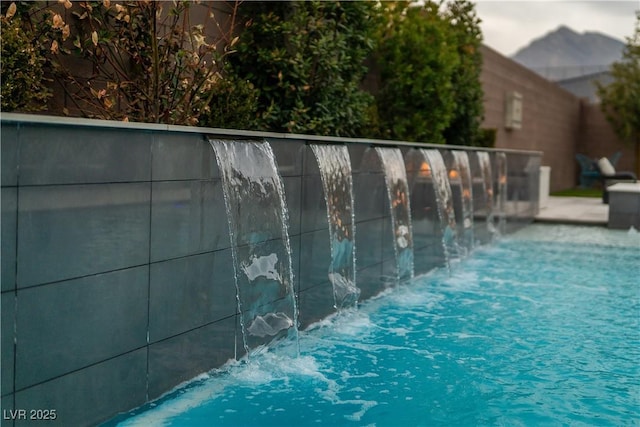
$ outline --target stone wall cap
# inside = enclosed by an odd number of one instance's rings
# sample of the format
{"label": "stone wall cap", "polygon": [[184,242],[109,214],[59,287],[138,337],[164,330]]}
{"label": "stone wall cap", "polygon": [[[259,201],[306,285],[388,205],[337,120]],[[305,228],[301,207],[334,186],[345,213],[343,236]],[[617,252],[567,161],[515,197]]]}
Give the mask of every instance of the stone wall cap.
{"label": "stone wall cap", "polygon": [[607,189],[610,193],[613,192],[624,192],[639,193],[640,195],[640,182],[636,182],[638,183],[617,183],[607,187]]}

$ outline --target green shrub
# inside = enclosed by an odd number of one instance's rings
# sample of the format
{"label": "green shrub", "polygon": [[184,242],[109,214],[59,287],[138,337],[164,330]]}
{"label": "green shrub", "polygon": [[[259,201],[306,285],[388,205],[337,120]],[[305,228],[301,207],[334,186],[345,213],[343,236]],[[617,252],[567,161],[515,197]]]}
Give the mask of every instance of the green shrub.
{"label": "green shrub", "polygon": [[[106,1],[80,2],[70,15],[73,26],[72,46],[65,40],[69,35],[68,25],[52,9],[53,23],[53,41],[58,48],[52,58],[56,74],[76,112],[91,117],[108,119],[188,125],[199,125],[201,116],[211,117],[209,103],[216,94],[224,94],[229,85],[222,73],[226,59],[237,40],[233,38],[234,25],[213,37],[209,36],[205,28],[206,24],[219,26],[213,13],[209,13],[202,24],[191,24],[192,8],[200,7],[199,13],[206,13],[206,6],[183,0],[172,2],[146,1],[114,2]],[[93,71],[87,75],[78,75],[78,58],[82,58],[90,64]],[[235,22],[238,0],[229,4],[231,22]],[[64,55],[74,55],[76,60],[72,62],[65,61]]]}
{"label": "green shrub", "polygon": [[200,123],[205,126],[236,129],[255,129],[257,125],[258,92],[250,81],[239,80],[232,75],[220,80],[214,85],[209,95],[210,100],[205,112],[200,116]]}
{"label": "green shrub", "polygon": [[[452,75],[452,83],[455,101],[453,115],[448,127],[444,131],[444,138],[448,144],[463,145],[477,145],[475,141],[479,136],[481,118],[483,113],[483,92],[480,77],[482,66],[482,56],[480,50],[482,39],[480,21],[475,12],[474,6],[470,1],[464,0],[448,1],[444,15],[445,19],[449,22],[455,43],[458,59],[457,64]],[[495,132],[493,136],[495,142]]]}
{"label": "green shrub", "polygon": [[307,133],[322,135],[356,136],[365,125],[368,107],[372,101],[371,96],[360,89],[360,83],[366,72],[363,62],[372,48],[372,36],[375,25],[375,6],[372,2],[299,1],[295,2],[267,2],[245,3],[242,11],[247,18],[251,18],[251,24],[242,31],[236,54],[229,58],[233,71],[238,80],[251,82],[258,92],[258,103],[256,129],[272,131]]}
{"label": "green shrub", "polygon": [[476,136],[473,141],[473,144],[464,144],[467,145],[471,145],[480,147],[491,148],[495,148],[497,129],[493,128],[487,128],[485,129],[479,129]]}
{"label": "green shrub", "polygon": [[[19,111],[28,112],[46,109],[47,100],[52,96],[45,75],[46,59],[44,53],[40,48],[36,34],[32,31],[30,26],[23,22],[16,3],[11,3],[7,8],[3,8],[0,23],[2,43],[1,42],[0,68],[2,72],[2,78],[0,94],[0,108],[4,111]],[[21,5],[22,12],[28,13],[27,6]]]}
{"label": "green shrub", "polygon": [[376,61],[380,69],[381,79],[381,86],[376,98],[379,126],[378,135],[385,138],[433,143],[444,143],[443,132],[449,125],[454,115],[455,103],[453,82],[453,74],[458,64],[456,47],[447,23],[439,14],[437,4],[427,1],[423,6],[408,6],[408,3],[393,3],[387,4],[386,14],[388,23],[380,34]]}

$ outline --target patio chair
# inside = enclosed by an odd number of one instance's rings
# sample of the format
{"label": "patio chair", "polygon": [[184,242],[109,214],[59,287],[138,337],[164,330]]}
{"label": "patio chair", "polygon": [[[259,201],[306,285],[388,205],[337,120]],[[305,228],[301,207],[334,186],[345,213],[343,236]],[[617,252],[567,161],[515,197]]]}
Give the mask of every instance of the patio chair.
{"label": "patio chair", "polygon": [[600,178],[603,188],[603,193],[602,197],[603,203],[608,204],[609,195],[608,192],[608,186],[616,182],[621,181],[637,182],[637,177],[633,172],[623,171],[617,172],[608,158],[602,157],[597,163],[598,170],[601,176]]}
{"label": "patio chair", "polygon": [[622,153],[621,151],[617,151],[608,158],[612,166],[615,168],[617,167],[617,163],[618,161],[621,157]]}
{"label": "patio chair", "polygon": [[[601,181],[601,175],[597,164],[598,160],[596,159],[592,159],[583,154],[576,154],[576,159],[581,167],[580,180],[580,188],[591,188],[595,182]],[[611,165],[615,168],[622,154],[622,151],[617,151],[608,158]]]}
{"label": "patio chair", "polygon": [[594,183],[601,179],[601,175],[598,169],[596,161],[590,158],[583,154],[578,153],[575,157],[579,164],[581,168],[580,177],[580,188],[588,188],[592,187]]}

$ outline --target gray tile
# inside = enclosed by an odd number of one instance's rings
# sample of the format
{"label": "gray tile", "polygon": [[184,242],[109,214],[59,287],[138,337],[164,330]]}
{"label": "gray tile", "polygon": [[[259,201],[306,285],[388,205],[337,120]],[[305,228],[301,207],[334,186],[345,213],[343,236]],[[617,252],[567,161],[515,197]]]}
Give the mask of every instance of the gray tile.
{"label": "gray tile", "polygon": [[609,208],[610,212],[623,213],[630,213],[628,214],[640,213],[640,193],[621,192],[613,191],[609,191]]}
{"label": "gray tile", "polygon": [[[141,405],[145,402],[146,386],[147,350],[141,349],[115,358],[16,393],[16,408],[56,409],[56,419],[52,421],[41,421],[44,426],[86,426],[99,424],[118,414]],[[17,426],[34,425],[34,422],[16,422]]]}
{"label": "gray tile", "polygon": [[433,185],[432,180],[424,181],[420,181],[416,180],[412,185],[410,189],[410,197],[411,213],[413,221],[418,221],[422,219],[427,219],[431,221],[438,222],[439,218],[438,208],[436,196]]}
{"label": "gray tile", "polygon": [[151,233],[151,262],[158,261],[230,247],[227,216],[221,182],[217,180],[201,181],[154,182],[152,192]]}
{"label": "gray tile", "polygon": [[485,245],[491,241],[491,234],[488,229],[487,220],[485,216],[475,216],[474,219],[474,239],[477,244]]}
{"label": "gray tile", "polygon": [[319,321],[336,312],[334,305],[333,289],[331,283],[327,281],[323,283],[304,290],[299,294],[299,317],[300,329],[303,330],[312,324]]}
{"label": "gray tile", "polygon": [[148,267],[144,266],[18,291],[17,321],[18,341],[16,349],[16,389],[21,389],[123,353],[145,345],[147,339]]}
{"label": "gray tile", "polygon": [[385,259],[382,263],[381,269],[382,273],[381,282],[381,287],[380,291],[392,287],[397,286],[399,283],[397,263],[395,259]]}
{"label": "gray tile", "polygon": [[[14,418],[17,418],[17,414],[11,416],[11,411],[15,409],[14,404],[14,394],[8,394],[10,395],[3,396],[0,400],[0,410],[3,415],[3,419],[0,419],[0,426],[5,427],[14,427]],[[4,415],[8,413],[7,417]]]}
{"label": "gray tile", "polygon": [[16,269],[16,238],[17,204],[17,188],[13,187],[7,188],[1,188],[1,199],[0,203],[1,209],[1,255],[0,259],[1,269],[1,287],[2,291],[15,289]]}
{"label": "gray tile", "polygon": [[364,165],[363,164],[363,159],[365,156],[372,149],[368,146],[363,144],[347,144],[350,159],[352,168],[352,173],[359,173]]}
{"label": "gray tile", "polygon": [[300,176],[302,173],[302,156],[305,149],[305,143],[303,140],[291,139],[287,139],[267,138],[267,142],[271,145],[275,158],[279,173],[281,177],[294,176]]}
{"label": "gray tile", "polygon": [[28,187],[19,189],[18,224],[18,288],[129,267],[146,263],[149,257],[149,209],[150,183],[132,184],[113,184]]}
{"label": "gray tile", "polygon": [[464,217],[463,207],[462,192],[462,188],[460,184],[452,184],[451,187],[452,197],[455,219],[457,227],[458,233],[462,232],[463,223]]}
{"label": "gray tile", "polygon": [[383,290],[386,289],[382,275],[382,263],[380,263],[357,271],[356,276],[356,283],[361,292],[359,301],[364,301],[378,294]]}
{"label": "gray tile", "polygon": [[152,133],[146,132],[109,128],[87,127],[72,127],[32,124],[24,124],[20,131],[20,185],[73,184],[116,182],[148,181],[151,177],[151,149]]}
{"label": "gray tile", "polygon": [[11,292],[1,294],[1,330],[0,334],[1,340],[1,363],[0,367],[1,371],[1,395],[4,396],[13,392],[14,380],[14,344],[15,322],[15,294]]}
{"label": "gray tile", "polygon": [[441,240],[433,239],[433,244],[428,246],[421,247],[414,250],[414,272],[416,276],[418,275],[427,273],[435,268],[444,267],[446,266],[445,255]]}
{"label": "gray tile", "polygon": [[301,232],[304,233],[328,228],[327,210],[324,192],[320,175],[306,175],[301,179],[303,180],[302,205]]}
{"label": "gray tile", "polygon": [[383,218],[382,222],[383,228],[381,239],[382,250],[381,257],[381,261],[388,260],[396,260],[395,238],[391,216]]}
{"label": "gray tile", "polygon": [[320,171],[317,159],[314,154],[313,149],[311,145],[307,145],[304,150],[302,156],[303,160],[303,164],[304,176],[316,176],[320,175]]}
{"label": "gray tile", "polygon": [[388,198],[384,174],[380,171],[378,172],[362,172],[353,175],[354,209],[356,222],[364,221],[381,217],[389,214],[388,207]]}
{"label": "gray tile", "polygon": [[429,272],[435,268],[447,268],[447,261],[443,250],[438,246],[433,246],[429,248],[424,248],[418,251],[418,254],[420,258],[420,262],[419,266],[420,270],[416,270],[416,275],[420,274],[424,274]]}
{"label": "gray tile", "polygon": [[451,150],[445,149],[440,149],[437,151],[439,151],[442,157],[446,167],[447,171],[449,171],[453,168],[454,158],[452,153]]}
{"label": "gray tile", "polygon": [[301,228],[302,192],[302,178],[298,176],[299,177],[283,177],[282,179],[285,192],[286,202],[288,210],[289,222],[288,230],[290,235],[300,234]]}
{"label": "gray tile", "polygon": [[293,271],[294,281],[293,281],[296,294],[299,292],[300,288],[301,268],[300,270],[301,262],[301,254],[300,250],[301,246],[301,235],[290,236],[291,255]]}
{"label": "gray tile", "polygon": [[380,263],[382,259],[383,245],[383,241],[385,225],[388,221],[387,217],[378,219],[361,222],[356,223],[356,261],[357,269],[360,270]]}
{"label": "gray tile", "polygon": [[0,146],[0,152],[1,166],[0,170],[1,178],[0,177],[2,187],[9,186],[17,186],[18,156],[18,133],[17,124],[10,124],[2,123],[0,130],[0,135],[1,139]]}
{"label": "gray tile", "polygon": [[325,229],[301,235],[300,244],[300,287],[301,291],[322,283],[328,280],[328,274],[331,261],[331,252],[328,229]]}
{"label": "gray tile", "polygon": [[[222,365],[229,360],[235,357],[236,318],[234,316],[160,342],[150,345],[149,350],[149,398],[154,399],[179,384],[200,374]],[[239,347],[242,347],[240,335]]]}
{"label": "gray tile", "polygon": [[154,342],[212,322],[236,314],[237,309],[235,281],[231,249],[181,258],[151,265],[149,333],[150,341]]}
{"label": "gray tile", "polygon": [[161,133],[156,132],[152,147],[153,156],[152,171],[152,177],[153,181],[166,180],[198,180],[218,178],[219,172],[213,150],[207,139],[203,138],[201,134]]}
{"label": "gray tile", "polygon": [[628,230],[632,226],[637,229],[640,228],[640,214],[636,213],[611,213],[610,211],[608,219],[608,228],[613,229],[624,229]]}
{"label": "gray tile", "polygon": [[436,214],[435,218],[430,218],[426,216],[418,217],[414,216],[412,219],[412,227],[414,242],[414,248],[420,248],[432,244],[433,239],[441,239],[442,237],[441,227],[439,219]]}

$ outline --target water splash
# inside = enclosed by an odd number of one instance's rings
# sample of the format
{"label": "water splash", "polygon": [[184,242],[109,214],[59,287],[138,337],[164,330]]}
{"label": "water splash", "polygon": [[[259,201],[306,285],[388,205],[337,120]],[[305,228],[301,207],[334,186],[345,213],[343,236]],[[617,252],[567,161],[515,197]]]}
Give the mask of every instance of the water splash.
{"label": "water splash", "polygon": [[462,205],[462,235],[458,237],[460,244],[468,250],[473,249],[474,239],[473,210],[473,185],[468,156],[466,151],[453,150],[452,153],[455,163],[455,167],[459,175],[462,189],[461,193]]}
{"label": "water splash", "polygon": [[451,190],[446,167],[441,154],[437,149],[420,149],[420,151],[429,165],[436,195],[438,210],[443,237],[443,245],[447,267],[450,270],[451,255],[457,253],[457,234],[456,223]]}
{"label": "water splash", "polygon": [[394,246],[397,268],[397,280],[402,281],[410,279],[414,276],[413,243],[408,185],[404,160],[399,149],[376,147],[376,151],[382,163],[386,181],[387,191],[391,212],[392,229],[394,233]]}
{"label": "water splash", "polygon": [[506,233],[507,199],[507,179],[508,173],[507,156],[503,151],[496,154],[496,167],[498,178],[496,201],[497,214],[499,218],[498,223],[498,229],[500,234],[503,235]]}
{"label": "water splash", "polygon": [[291,336],[297,341],[298,334],[297,329],[298,316],[293,285],[293,272],[288,231],[288,211],[285,203],[283,186],[270,145],[265,142],[210,140],[221,174],[233,257],[238,307],[245,351],[249,354],[250,350],[284,336]]}
{"label": "water splash", "polygon": [[487,228],[491,237],[495,237],[497,234],[497,230],[494,224],[494,220],[493,207],[494,203],[493,182],[490,158],[488,152],[477,152],[476,154],[480,165],[480,169],[483,181],[483,192],[485,196],[485,211]]}
{"label": "water splash", "polygon": [[327,218],[329,227],[331,254],[328,276],[333,288],[334,308],[339,309],[356,305],[361,291],[356,287],[355,228],[353,190],[351,168],[349,154],[346,146],[330,145],[319,145],[313,144],[311,148],[317,160],[321,175],[327,210]]}

